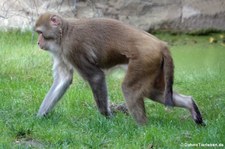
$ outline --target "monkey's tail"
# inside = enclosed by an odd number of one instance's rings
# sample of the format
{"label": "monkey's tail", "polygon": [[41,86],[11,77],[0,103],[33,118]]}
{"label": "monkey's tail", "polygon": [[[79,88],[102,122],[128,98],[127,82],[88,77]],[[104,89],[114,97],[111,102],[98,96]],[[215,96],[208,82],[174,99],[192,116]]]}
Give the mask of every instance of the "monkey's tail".
{"label": "monkey's tail", "polygon": [[163,50],[163,69],[164,73],[165,87],[164,95],[165,105],[168,106],[174,106],[173,97],[173,89],[174,73],[174,65],[173,60],[171,56],[170,52],[167,46],[165,46],[165,48]]}

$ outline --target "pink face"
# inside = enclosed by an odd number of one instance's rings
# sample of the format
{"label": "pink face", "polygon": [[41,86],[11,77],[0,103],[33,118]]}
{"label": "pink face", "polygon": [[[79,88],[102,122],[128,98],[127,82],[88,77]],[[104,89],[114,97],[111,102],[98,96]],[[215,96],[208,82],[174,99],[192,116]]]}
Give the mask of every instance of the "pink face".
{"label": "pink face", "polygon": [[[45,41],[45,40],[42,33],[39,33],[38,36],[38,42],[37,42],[39,47],[42,49],[44,49]],[[46,50],[46,49],[45,48],[45,50]]]}

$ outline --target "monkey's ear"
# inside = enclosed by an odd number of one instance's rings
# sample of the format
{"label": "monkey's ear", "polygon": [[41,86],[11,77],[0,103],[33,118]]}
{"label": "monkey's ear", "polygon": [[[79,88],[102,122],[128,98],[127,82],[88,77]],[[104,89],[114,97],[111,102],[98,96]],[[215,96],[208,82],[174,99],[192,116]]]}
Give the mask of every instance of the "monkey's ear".
{"label": "monkey's ear", "polygon": [[61,18],[59,16],[53,15],[52,17],[51,15],[50,22],[52,26],[57,26],[61,25]]}

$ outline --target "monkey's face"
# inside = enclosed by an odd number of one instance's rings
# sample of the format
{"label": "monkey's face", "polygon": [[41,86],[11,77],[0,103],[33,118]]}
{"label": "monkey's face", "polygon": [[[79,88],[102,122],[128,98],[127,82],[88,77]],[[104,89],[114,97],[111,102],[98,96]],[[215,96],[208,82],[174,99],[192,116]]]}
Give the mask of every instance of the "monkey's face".
{"label": "monkey's face", "polygon": [[38,39],[37,43],[40,48],[44,50],[52,51],[56,50],[57,44],[56,40],[53,38],[49,38],[51,37],[45,36],[46,35],[42,32],[38,32]]}
{"label": "monkey's face", "polygon": [[49,46],[47,46],[48,40],[47,42],[48,39],[44,36],[42,32],[38,32],[38,42],[37,43],[41,49],[48,50],[49,48]]}
{"label": "monkey's face", "polygon": [[62,33],[61,26],[61,18],[58,16],[51,14],[47,13],[40,16],[38,20],[36,21],[35,30],[38,34],[38,42],[37,42],[40,48],[44,50],[52,51],[53,52],[58,49],[61,38]]}

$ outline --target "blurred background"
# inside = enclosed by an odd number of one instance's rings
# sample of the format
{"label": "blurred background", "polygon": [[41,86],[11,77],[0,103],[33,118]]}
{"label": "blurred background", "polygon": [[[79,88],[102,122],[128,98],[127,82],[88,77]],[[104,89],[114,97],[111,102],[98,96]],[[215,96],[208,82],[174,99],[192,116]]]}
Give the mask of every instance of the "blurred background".
{"label": "blurred background", "polygon": [[202,32],[210,30],[223,31],[225,30],[225,0],[109,0],[111,1],[103,0],[31,0],[0,0],[0,28],[6,30],[10,28],[31,29],[38,15],[47,11],[55,12],[65,17],[87,18],[100,17],[105,17],[114,18],[135,26],[146,31],[163,30],[175,32]]}

